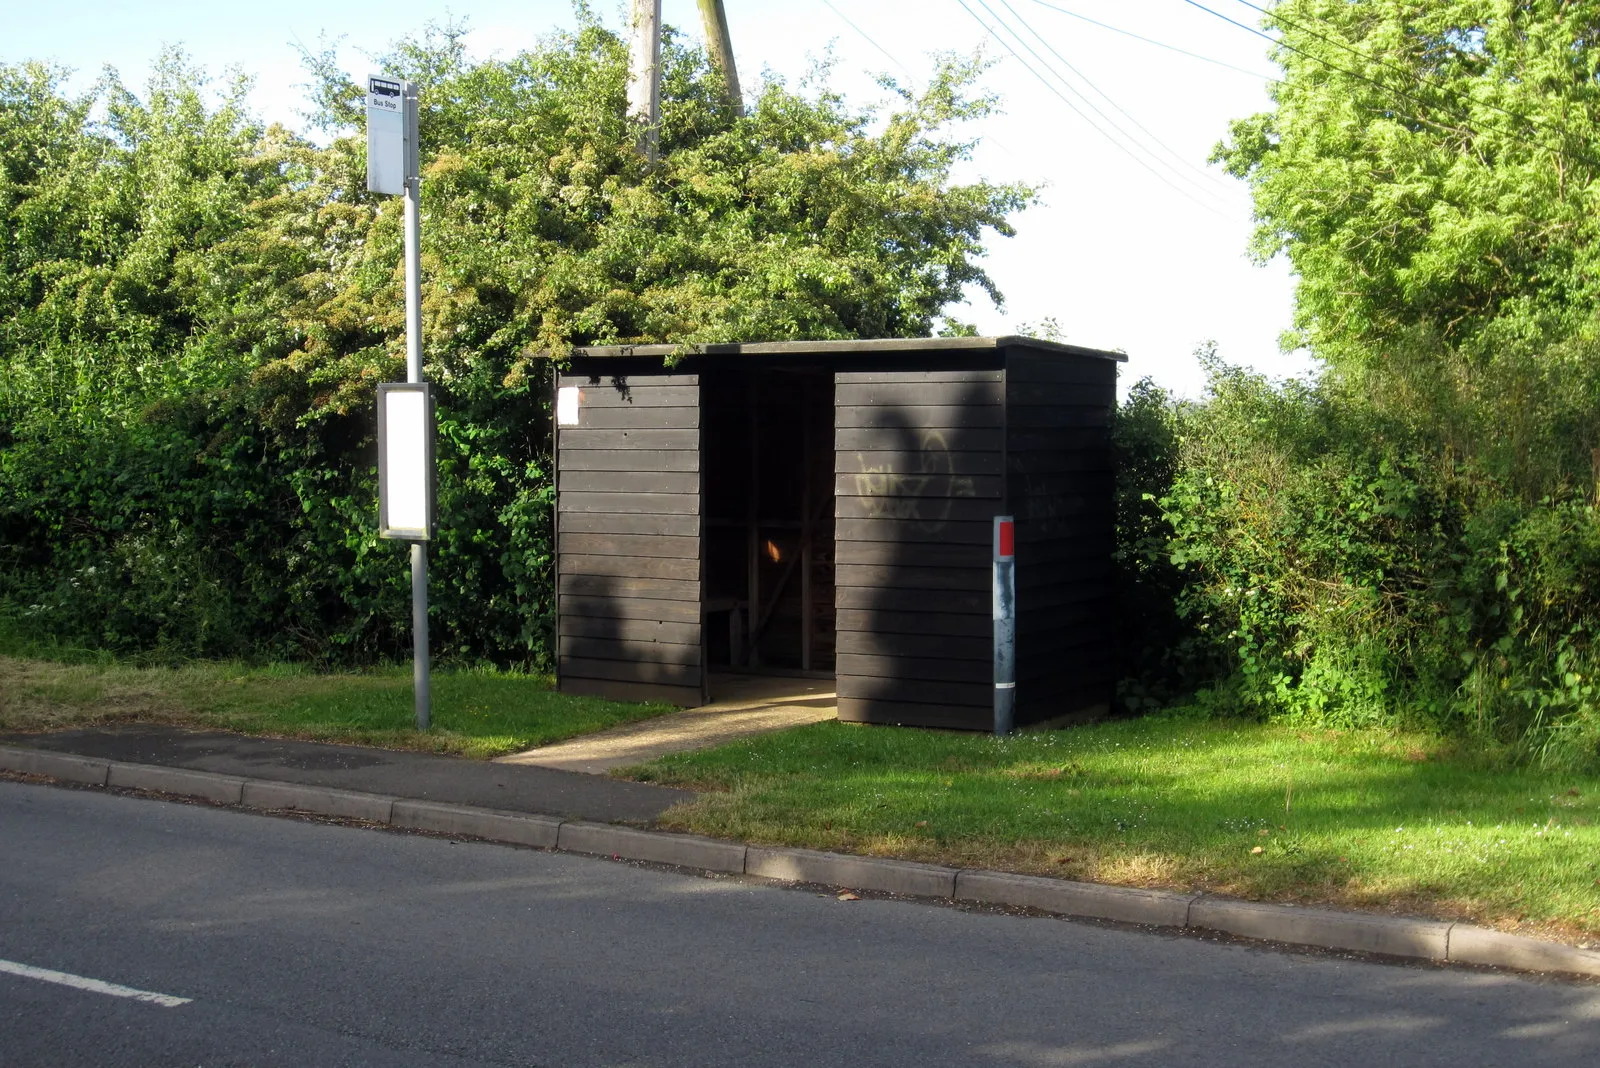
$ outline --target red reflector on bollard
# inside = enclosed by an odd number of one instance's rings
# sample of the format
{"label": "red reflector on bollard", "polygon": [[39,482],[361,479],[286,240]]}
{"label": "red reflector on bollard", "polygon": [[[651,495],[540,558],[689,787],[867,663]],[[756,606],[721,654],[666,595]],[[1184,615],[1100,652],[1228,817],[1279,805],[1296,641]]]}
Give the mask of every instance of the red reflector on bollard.
{"label": "red reflector on bollard", "polygon": [[998,530],[998,537],[997,556],[1004,558],[1014,556],[1014,521],[1004,520],[999,523]]}

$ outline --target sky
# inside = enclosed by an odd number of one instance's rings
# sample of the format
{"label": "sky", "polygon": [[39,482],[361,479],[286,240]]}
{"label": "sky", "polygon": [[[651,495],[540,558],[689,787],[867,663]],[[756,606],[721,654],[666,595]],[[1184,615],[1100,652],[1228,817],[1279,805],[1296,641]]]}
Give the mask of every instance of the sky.
{"label": "sky", "polygon": [[[1269,108],[1267,40],[1183,0],[724,0],[739,75],[748,90],[766,75],[797,83],[819,58],[832,54],[832,85],[857,104],[885,100],[874,76],[886,73],[914,87],[925,84],[934,52],[983,53],[996,62],[981,84],[1001,97],[1003,111],[963,131],[980,142],[957,180],[1024,181],[1042,186],[1041,203],[1014,217],[1016,237],[990,236],[984,265],[1006,299],[998,310],[980,293],[950,313],[995,335],[1054,318],[1067,342],[1127,352],[1124,385],[1146,375],[1181,395],[1200,396],[1205,378],[1193,352],[1212,341],[1223,358],[1277,378],[1307,374],[1313,366],[1303,352],[1283,352],[1279,339],[1291,322],[1293,277],[1282,259],[1259,266],[1247,254],[1252,225],[1248,190],[1206,161],[1232,120]],[[377,71],[370,57],[431,21],[466,20],[472,54],[509,56],[574,20],[570,0],[459,0],[454,5],[408,0],[353,4],[284,0],[243,6],[184,0],[82,0],[63,6],[7,0],[0,62],[48,59],[75,69],[75,86],[86,86],[109,64],[136,88],[163,47],[178,44],[214,75],[233,67],[256,77],[253,104],[263,118],[301,128],[305,106],[299,48],[337,40],[341,62],[353,76]],[[701,39],[695,0],[662,0],[664,22]],[[1204,0],[1205,7],[1249,26],[1260,16],[1240,0]],[[593,0],[593,9],[618,29],[626,18],[619,0]]]}

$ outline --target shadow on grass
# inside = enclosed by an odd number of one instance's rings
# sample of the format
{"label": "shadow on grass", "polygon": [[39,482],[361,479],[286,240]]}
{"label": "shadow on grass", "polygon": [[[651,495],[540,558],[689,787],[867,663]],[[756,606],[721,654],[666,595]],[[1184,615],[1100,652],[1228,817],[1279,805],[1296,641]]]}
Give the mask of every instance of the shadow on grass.
{"label": "shadow on grass", "polygon": [[140,667],[97,658],[87,662],[0,656],[0,731],[43,731],[134,723],[157,723],[308,740],[333,741],[484,758],[531,748],[670,711],[667,706],[630,704],[556,693],[549,678],[488,670],[439,671],[433,677],[432,727],[427,733],[415,730],[410,668],[391,667],[361,672],[321,673],[296,665],[255,666],[225,662],[198,662],[176,667]]}
{"label": "shadow on grass", "polygon": [[713,790],[669,818],[683,829],[766,842],[848,850],[1137,885],[1210,889],[1248,897],[1400,909],[1501,924],[1527,922],[1581,935],[1600,932],[1600,777],[1481,765],[1439,754],[1438,740],[1378,732],[1305,732],[1253,724],[1149,719],[994,739],[977,735],[823,724],[701,752],[666,757],[633,772],[636,778]]}

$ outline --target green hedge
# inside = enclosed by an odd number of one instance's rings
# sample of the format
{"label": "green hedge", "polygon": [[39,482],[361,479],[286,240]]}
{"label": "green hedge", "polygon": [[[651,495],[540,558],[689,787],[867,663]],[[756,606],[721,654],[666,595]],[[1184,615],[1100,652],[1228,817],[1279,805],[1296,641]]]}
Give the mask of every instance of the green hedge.
{"label": "green hedge", "polygon": [[[62,72],[42,65],[0,66],[0,610],[12,630],[154,659],[221,656],[365,663],[406,654],[409,628],[405,546],[376,539],[374,386],[403,377],[399,202],[365,193],[361,91],[326,55],[307,55],[316,125],[332,137],[325,146],[280,127],[262,128],[242,105],[245,82],[214,87],[178,53],[162,58],[142,95],[109,78],[80,98],[64,93]],[[625,110],[626,48],[581,5],[578,28],[509,58],[475,62],[462,51],[460,27],[437,27],[399,44],[379,65],[422,85],[424,359],[439,399],[439,539],[432,549],[433,640],[444,658],[541,668],[551,656],[550,367],[571,345],[930,335],[968,286],[994,291],[976,261],[987,232],[1011,233],[1006,217],[1033,199],[1027,186],[950,181],[969,147],[950,130],[993,106],[966,93],[980,66],[945,61],[889,115],[853,108],[826,88],[800,93],[769,79],[736,115],[706,57],[670,35],[664,51],[662,157],[654,167],[639,157]]]}

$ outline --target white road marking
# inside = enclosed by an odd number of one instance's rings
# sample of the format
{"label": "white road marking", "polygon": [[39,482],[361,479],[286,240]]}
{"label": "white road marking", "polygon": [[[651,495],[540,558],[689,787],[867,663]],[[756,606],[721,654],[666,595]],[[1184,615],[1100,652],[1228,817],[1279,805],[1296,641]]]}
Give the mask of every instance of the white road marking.
{"label": "white road marking", "polygon": [[53,970],[40,968],[0,959],[0,972],[49,982],[81,990],[147,1002],[166,1007],[174,1007],[189,1003],[192,999],[142,990]]}

